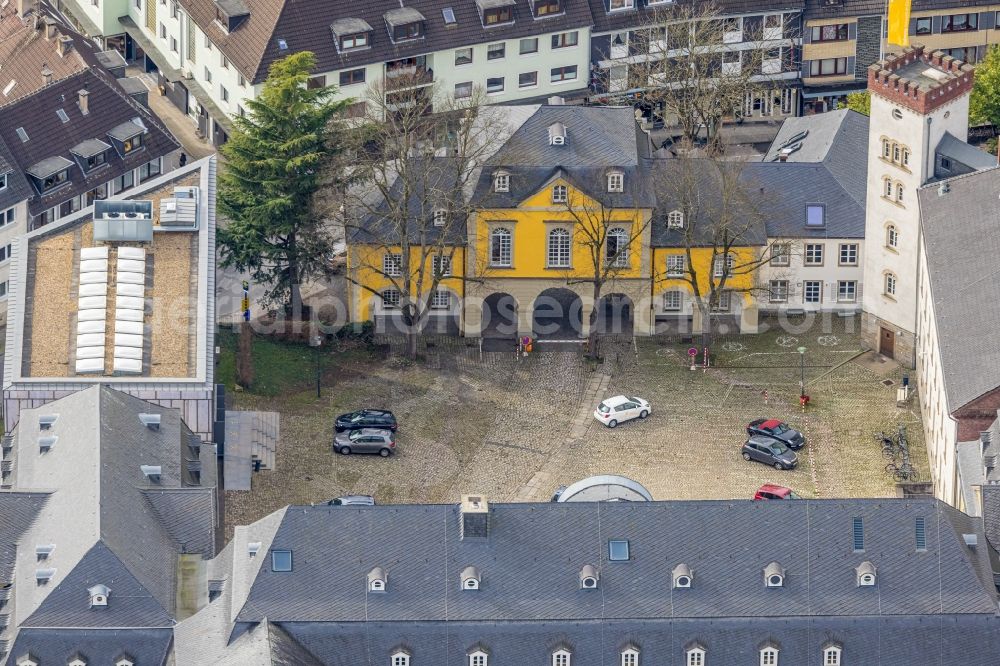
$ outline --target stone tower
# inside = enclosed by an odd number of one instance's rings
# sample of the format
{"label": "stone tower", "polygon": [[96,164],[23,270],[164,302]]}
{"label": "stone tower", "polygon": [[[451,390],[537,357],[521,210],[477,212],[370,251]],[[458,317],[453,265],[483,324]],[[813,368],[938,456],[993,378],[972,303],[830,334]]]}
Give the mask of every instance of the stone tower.
{"label": "stone tower", "polygon": [[868,88],[871,98],[866,217],[865,264],[862,325],[866,341],[875,349],[909,367],[914,367],[917,296],[917,274],[920,229],[917,190],[934,178],[936,148],[946,133],[964,142],[967,138],[969,99],[973,81],[973,67],[938,51],[926,52],[922,46],[913,46],[868,68]]}

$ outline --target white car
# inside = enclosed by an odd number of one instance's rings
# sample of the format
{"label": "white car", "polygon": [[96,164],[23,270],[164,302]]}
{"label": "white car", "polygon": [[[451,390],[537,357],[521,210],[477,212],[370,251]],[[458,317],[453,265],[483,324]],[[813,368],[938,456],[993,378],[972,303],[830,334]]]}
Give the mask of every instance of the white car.
{"label": "white car", "polygon": [[652,410],[649,402],[639,397],[628,397],[620,395],[605,399],[594,412],[595,419],[610,428],[616,427],[619,423],[636,418],[644,419],[650,414]]}

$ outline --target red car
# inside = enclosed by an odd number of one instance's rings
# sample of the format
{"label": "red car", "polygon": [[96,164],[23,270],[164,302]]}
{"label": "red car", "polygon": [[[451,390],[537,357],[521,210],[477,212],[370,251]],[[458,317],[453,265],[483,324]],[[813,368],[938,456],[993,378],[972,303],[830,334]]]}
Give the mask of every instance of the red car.
{"label": "red car", "polygon": [[801,497],[788,488],[782,486],[771,484],[763,484],[755,494],[753,500],[788,499],[801,499]]}

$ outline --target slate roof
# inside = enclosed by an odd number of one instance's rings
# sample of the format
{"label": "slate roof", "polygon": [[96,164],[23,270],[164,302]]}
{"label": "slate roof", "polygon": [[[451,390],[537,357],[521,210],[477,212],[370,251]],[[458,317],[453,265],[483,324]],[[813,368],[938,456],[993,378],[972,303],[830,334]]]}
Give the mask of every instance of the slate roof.
{"label": "slate roof", "polygon": [[[647,25],[655,18],[668,17],[672,11],[679,7],[702,2],[704,0],[678,0],[665,5],[650,5],[648,0],[635,0],[636,9],[610,12],[608,0],[589,0],[594,23],[594,32],[599,33],[626,28]],[[789,11],[802,10],[805,0],[716,0],[714,4],[720,15],[733,15],[775,13],[781,11]]]}
{"label": "slate roof", "polygon": [[15,560],[18,541],[23,533],[27,530],[35,519],[47,499],[48,494],[43,492],[2,492],[0,496],[0,534],[3,538],[0,542],[0,589],[10,582]]}
{"label": "slate roof", "polygon": [[0,210],[4,210],[31,197],[35,193],[24,176],[4,142],[0,138],[0,174],[7,173],[7,187],[0,191]]}
{"label": "slate roof", "polygon": [[[747,187],[752,190],[756,188],[766,215],[764,220],[767,236],[771,238],[852,238],[863,239],[865,235],[865,207],[863,202],[858,202],[824,164],[782,163],[750,163],[746,169]],[[826,224],[824,228],[807,228],[805,224],[807,204],[824,204]],[[866,160],[855,160],[865,165]]]}
{"label": "slate roof", "polygon": [[39,664],[66,664],[73,654],[78,653],[90,664],[113,664],[118,657],[126,656],[138,666],[147,664],[160,666],[169,663],[173,635],[171,629],[40,629],[30,628],[19,632],[9,652],[14,660],[28,653],[37,658]]}
{"label": "slate roof", "polygon": [[[888,500],[807,500],[792,502],[712,501],[629,503],[491,504],[488,540],[460,540],[458,506],[289,507],[269,545],[271,550],[291,549],[295,566],[291,573],[273,573],[266,557],[238,614],[236,622],[325,622],[401,623],[394,636],[421,643],[419,628],[410,623],[447,621],[453,633],[471,641],[482,636],[457,632],[457,622],[473,623],[485,633],[496,624],[515,623],[530,633],[537,623],[553,622],[572,632],[573,623],[597,620],[637,622],[668,619],[722,622],[734,618],[795,618],[816,628],[864,616],[866,621],[970,614],[995,617],[996,599],[986,549],[972,550],[964,545],[961,533],[982,533],[981,524],[934,499]],[[681,561],[694,569],[694,587],[670,594],[670,569]],[[779,590],[764,588],[762,570],[772,560],[787,568],[786,585]],[[868,559],[878,569],[879,585],[871,589],[856,586],[854,567]],[[376,565],[387,569],[387,593],[365,594],[365,575]],[[608,539],[629,539],[631,554],[629,562],[607,562]],[[460,570],[476,565],[484,576],[480,591],[460,591]],[[578,573],[585,563],[600,569],[600,590],[580,590]],[[865,552],[853,552],[852,518],[864,519]],[[927,551],[915,551],[914,518],[927,520]],[[309,644],[289,629],[308,648]]]}
{"label": "slate roof", "polygon": [[[70,149],[89,139],[105,139],[111,129],[138,117],[147,129],[142,148],[123,156],[116,149],[108,152],[108,164],[85,174],[78,164],[70,169],[69,182],[41,196],[33,188],[29,206],[30,215],[37,216],[49,208],[90,190],[153,159],[166,155],[181,147],[155,116],[124,93],[106,73],[94,68],[77,73],[50,85],[27,98],[0,108],[0,141],[6,144],[15,164],[23,170],[42,161],[56,157],[75,160]],[[77,104],[78,92],[87,88],[89,113],[83,116]],[[15,131],[22,126],[30,139],[23,143]],[[70,121],[64,123],[56,113],[56,109],[63,109]]]}
{"label": "slate roof", "polygon": [[[884,0],[841,0],[831,3],[826,0],[805,0],[804,19],[809,20],[814,19],[876,15],[884,15],[886,11],[886,4]],[[958,10],[964,7],[990,6],[996,3],[989,0],[912,0],[911,16],[923,11],[941,9],[954,8]]]}
{"label": "slate roof", "polygon": [[998,162],[997,156],[986,152],[955,137],[949,132],[945,132],[934,151],[938,154],[947,157],[972,170],[981,170],[996,167]]}
{"label": "slate roof", "polygon": [[[995,258],[1000,255],[1000,217],[997,204],[1000,193],[1000,167],[956,177],[923,187],[917,192],[925,250],[948,412],[952,413],[1000,385],[1000,278]],[[943,195],[939,194],[942,182],[947,184],[951,191]],[[956,225],[956,211],[961,211],[961,223]]]}

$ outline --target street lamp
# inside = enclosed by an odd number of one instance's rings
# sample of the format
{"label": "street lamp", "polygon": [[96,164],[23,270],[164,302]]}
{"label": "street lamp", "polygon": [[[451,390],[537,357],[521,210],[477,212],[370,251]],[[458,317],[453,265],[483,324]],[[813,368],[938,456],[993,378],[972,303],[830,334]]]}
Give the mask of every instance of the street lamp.
{"label": "street lamp", "polygon": [[800,355],[800,399],[804,397],[804,355],[807,350],[805,347],[798,347],[797,350]]}
{"label": "street lamp", "polygon": [[310,340],[310,345],[315,348],[316,392],[317,399],[321,398],[321,362],[320,349],[323,342],[323,337],[320,335],[315,335]]}

